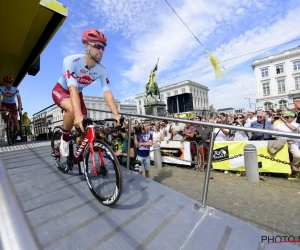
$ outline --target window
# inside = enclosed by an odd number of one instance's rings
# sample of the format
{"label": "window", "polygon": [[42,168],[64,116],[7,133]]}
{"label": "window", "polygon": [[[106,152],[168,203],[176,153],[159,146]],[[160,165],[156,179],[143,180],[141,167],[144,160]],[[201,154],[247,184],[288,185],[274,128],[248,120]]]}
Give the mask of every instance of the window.
{"label": "window", "polygon": [[280,80],[276,83],[278,83],[278,93],[285,93],[286,89],[285,91],[285,80]]}
{"label": "window", "polygon": [[273,108],[273,104],[270,102],[265,102],[264,105],[264,110],[266,111]]}
{"label": "window", "polygon": [[94,103],[92,103],[92,109],[95,109],[96,104]]}
{"label": "window", "polygon": [[276,74],[280,74],[284,73],[284,69],[283,64],[279,64],[281,65],[277,65],[276,68]]}
{"label": "window", "polygon": [[164,98],[164,94],[161,94],[161,100],[165,99]]}
{"label": "window", "polygon": [[93,118],[96,119],[96,112],[94,110],[93,114]]}
{"label": "window", "polygon": [[262,77],[267,77],[268,75],[268,68],[264,68],[266,69],[261,69],[261,73]]}
{"label": "window", "polygon": [[142,109],[140,109],[140,114],[142,114]]}
{"label": "window", "polygon": [[170,92],[167,92],[167,97],[170,97]]}
{"label": "window", "polygon": [[139,105],[141,105],[141,100],[139,100]]}
{"label": "window", "polygon": [[270,87],[269,83],[264,83],[263,85],[262,83],[263,89],[263,95],[265,96],[266,95],[270,95]]}
{"label": "window", "polygon": [[185,89],[183,87],[181,90],[181,93],[185,93]]}
{"label": "window", "polygon": [[178,94],[178,90],[175,90],[174,93],[174,95],[177,95]]}
{"label": "window", "polygon": [[293,68],[296,72],[296,70],[300,70],[300,61],[295,61],[297,62],[293,62]]}
{"label": "window", "polygon": [[298,90],[300,89],[300,77],[295,77],[295,89]]}
{"label": "window", "polygon": [[279,109],[287,108],[287,101],[286,100],[282,100],[278,102],[279,104]]}

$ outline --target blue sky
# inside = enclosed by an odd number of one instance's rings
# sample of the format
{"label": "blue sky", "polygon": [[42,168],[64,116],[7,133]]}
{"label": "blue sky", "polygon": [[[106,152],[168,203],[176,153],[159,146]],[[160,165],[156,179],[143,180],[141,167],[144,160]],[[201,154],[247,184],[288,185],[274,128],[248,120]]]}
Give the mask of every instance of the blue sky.
{"label": "blue sky", "polygon": [[[249,101],[244,97],[251,98],[251,102],[255,103],[255,81],[253,71],[251,67],[253,60],[300,45],[300,2],[296,0],[275,1],[241,0],[168,0],[172,6],[206,48],[221,61],[243,55],[255,51],[299,39],[299,40],[267,50],[224,62],[223,66],[227,69],[235,84],[225,80],[216,81],[212,68],[203,48],[173,12],[164,0],[59,0],[68,7],[68,17],[62,26],[45,49],[41,56],[41,70],[36,76],[26,76],[19,87],[22,99],[24,111],[31,115],[52,104],[51,90],[56,83],[62,71],[62,61],[65,56],[84,52],[81,42],[81,35],[85,29],[94,28],[102,30],[109,40],[101,63],[108,69],[112,91],[116,99],[122,100],[132,98],[137,94],[144,92],[151,70],[159,57],[157,80],[159,87],[185,80],[191,80],[206,86],[210,89],[209,94],[209,102],[216,108],[232,107],[249,109]],[[96,81],[83,90],[83,95],[98,96],[103,97],[100,82]],[[185,74],[196,69],[201,69],[191,73]]]}

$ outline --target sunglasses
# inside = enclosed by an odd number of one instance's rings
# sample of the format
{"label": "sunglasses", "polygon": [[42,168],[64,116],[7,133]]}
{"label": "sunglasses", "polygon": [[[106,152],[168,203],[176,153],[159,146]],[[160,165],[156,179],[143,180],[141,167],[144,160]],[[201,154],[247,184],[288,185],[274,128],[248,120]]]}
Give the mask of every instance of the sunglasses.
{"label": "sunglasses", "polygon": [[5,84],[14,84],[11,82],[5,82]]}
{"label": "sunglasses", "polygon": [[257,118],[263,118],[263,116],[257,116]]}
{"label": "sunglasses", "polygon": [[101,45],[102,44],[98,44],[92,43],[90,41],[89,45],[90,45],[94,48],[98,50],[100,50],[104,51],[105,50],[105,46]]}
{"label": "sunglasses", "polygon": [[238,117],[238,119],[244,119],[244,117]]}
{"label": "sunglasses", "polygon": [[283,117],[286,119],[293,118],[295,117],[287,116],[289,117]]}

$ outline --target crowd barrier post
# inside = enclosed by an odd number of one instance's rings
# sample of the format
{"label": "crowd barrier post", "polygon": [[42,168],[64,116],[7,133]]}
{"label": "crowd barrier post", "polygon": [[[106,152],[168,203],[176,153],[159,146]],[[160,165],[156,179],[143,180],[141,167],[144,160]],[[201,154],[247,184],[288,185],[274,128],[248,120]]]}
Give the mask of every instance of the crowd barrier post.
{"label": "crowd barrier post", "polygon": [[128,172],[130,169],[130,150],[131,134],[131,118],[129,115],[128,122],[128,139],[127,144],[128,142],[127,149],[127,166],[126,168]]}
{"label": "crowd barrier post", "polygon": [[161,169],[162,167],[162,159],[161,154],[160,145],[159,143],[155,143],[153,144],[154,160],[154,164],[157,169]]}
{"label": "crowd barrier post", "polygon": [[257,156],[257,151],[255,145],[252,144],[248,144],[244,146],[244,161],[246,173],[246,178],[247,182],[252,183],[258,183],[259,181],[258,161]]}
{"label": "crowd barrier post", "polygon": [[214,130],[211,134],[209,147],[209,151],[207,164],[206,169],[206,174],[204,184],[202,199],[202,207],[205,208],[206,206],[206,202],[207,198],[208,188],[210,176],[212,162],[213,154],[213,150],[215,137],[215,133]]}

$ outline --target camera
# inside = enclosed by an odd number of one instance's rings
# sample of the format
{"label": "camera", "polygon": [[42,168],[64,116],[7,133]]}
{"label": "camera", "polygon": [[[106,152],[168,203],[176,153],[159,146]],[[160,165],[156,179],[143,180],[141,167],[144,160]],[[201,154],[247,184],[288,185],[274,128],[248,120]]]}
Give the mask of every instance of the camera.
{"label": "camera", "polygon": [[140,126],[136,126],[135,129],[135,130],[134,134],[138,135],[142,134],[142,126],[138,125]]}
{"label": "camera", "polygon": [[279,116],[274,116],[274,120],[278,120],[279,118]]}

